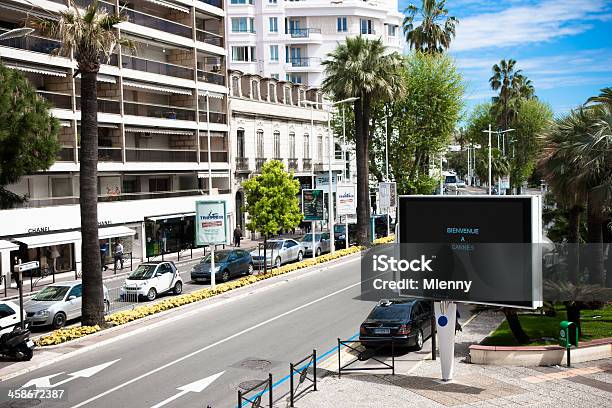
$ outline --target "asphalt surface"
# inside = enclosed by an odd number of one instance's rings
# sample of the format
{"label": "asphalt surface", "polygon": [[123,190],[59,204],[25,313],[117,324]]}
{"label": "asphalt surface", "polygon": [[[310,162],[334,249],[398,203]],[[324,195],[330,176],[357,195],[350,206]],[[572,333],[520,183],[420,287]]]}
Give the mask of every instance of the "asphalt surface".
{"label": "asphalt surface", "polygon": [[[299,360],[316,348],[320,355],[337,345],[337,338],[351,338],[374,304],[358,300],[360,273],[358,256],[349,261],[342,261],[336,266],[254,292],[219,306],[164,325],[80,355],[8,380],[0,384],[0,401],[8,401],[8,391],[20,388],[30,380],[62,373],[49,379],[52,385],[65,381],[53,388],[66,390],[61,401],[43,400],[41,407],[162,407],[232,407],[237,405],[237,389],[246,382],[265,379],[270,371],[276,383],[289,373],[289,362]],[[183,386],[219,373],[223,373],[201,392],[180,390]],[[89,377],[69,376],[73,373],[113,361],[112,365]],[[284,401],[283,395],[288,391],[288,381],[274,388],[274,396]]]}

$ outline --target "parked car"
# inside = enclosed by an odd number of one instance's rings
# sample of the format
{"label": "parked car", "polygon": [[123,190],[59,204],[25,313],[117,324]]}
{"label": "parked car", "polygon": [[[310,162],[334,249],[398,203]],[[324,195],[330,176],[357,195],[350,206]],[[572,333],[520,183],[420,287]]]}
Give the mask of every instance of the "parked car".
{"label": "parked car", "polygon": [[[371,238],[375,239],[387,236],[388,228],[387,230],[387,225],[388,219],[387,214],[375,214],[371,216],[374,222],[374,231]],[[392,234],[394,232],[395,226],[392,219],[389,216],[389,221],[391,221],[391,224],[389,228],[389,232]]]}
{"label": "parked car", "polygon": [[[82,281],[78,280],[77,281],[59,282],[49,285],[37,293],[29,300],[24,303],[24,310],[26,314],[26,320],[32,327],[37,326],[46,326],[50,325],[55,329],[63,327],[67,321],[81,318],[82,295]],[[108,312],[110,304],[108,290],[105,286],[103,287],[104,295],[105,312]]]}
{"label": "parked car", "polygon": [[[304,248],[301,243],[293,239],[276,239],[272,240],[268,240],[266,248],[266,259],[265,263],[269,268],[273,265],[279,268],[282,264],[294,261],[302,261],[304,254]],[[264,265],[264,249],[263,247],[250,252],[254,266],[261,269]]]}
{"label": "parked car", "polygon": [[128,299],[131,297],[145,297],[152,302],[159,294],[170,292],[176,295],[182,293],[183,286],[183,282],[174,263],[170,261],[153,261],[141,263],[136,270],[131,273],[127,278],[120,291],[121,299]]}
{"label": "parked car", "polygon": [[360,327],[359,339],[362,345],[367,348],[390,344],[392,337],[395,346],[413,347],[418,350],[422,348],[424,341],[431,336],[432,330],[431,322],[433,314],[430,302],[426,301],[409,299],[389,300],[384,299],[377,304]]}
{"label": "parked car", "polygon": [[21,316],[19,306],[11,301],[2,301],[0,304],[0,335],[6,333],[11,332],[16,325],[19,325],[21,320],[20,317]]}
{"label": "parked car", "polygon": [[[322,254],[330,251],[330,247],[329,232],[319,232],[314,234],[314,252],[317,257]],[[305,255],[312,255],[313,251],[312,249],[313,243],[313,233],[305,234],[301,240],[301,245],[303,246]]]}
{"label": "parked car", "polygon": [[458,179],[457,180],[456,184],[457,188],[465,188],[466,186],[466,182],[464,180]]}
{"label": "parked car", "polygon": [[[228,281],[230,278],[241,275],[251,275],[254,269],[253,262],[250,254],[246,251],[239,249],[233,249],[231,250],[221,250],[215,251],[214,257],[215,269],[215,280],[220,280],[224,282]],[[211,277],[211,253],[202,258],[200,262],[194,266],[191,272],[191,279],[195,282],[203,282],[210,281]]]}
{"label": "parked car", "polygon": [[[334,224],[334,229],[335,249],[342,249],[346,247],[346,231],[345,224]],[[349,246],[357,244],[356,238],[357,224],[348,224],[349,240]]]}

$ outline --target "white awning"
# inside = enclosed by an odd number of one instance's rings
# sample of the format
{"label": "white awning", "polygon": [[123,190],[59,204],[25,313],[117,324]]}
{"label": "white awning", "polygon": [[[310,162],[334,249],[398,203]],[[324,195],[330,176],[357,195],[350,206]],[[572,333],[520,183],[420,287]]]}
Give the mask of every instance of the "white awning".
{"label": "white awning", "polygon": [[195,216],[195,212],[191,212],[187,213],[183,213],[167,215],[160,216],[148,217],[145,219],[152,221],[156,221],[170,219],[178,218]]}
{"label": "white awning", "polygon": [[79,242],[81,239],[81,235],[80,231],[71,231],[67,232],[57,233],[52,234],[29,236],[24,237],[14,238],[14,240],[22,243],[28,246],[28,248],[36,248],[45,246],[65,244],[68,243]]}
{"label": "white awning", "polygon": [[60,126],[63,127],[71,127],[72,125],[72,121],[66,120],[60,120]]}
{"label": "white awning", "polygon": [[98,74],[97,77],[97,81],[100,82],[115,84],[117,83],[117,81],[116,77],[109,75],[102,74]]}
{"label": "white awning", "polygon": [[137,82],[133,81],[125,80],[123,81],[124,86],[130,88],[136,88],[154,91],[169,93],[173,94],[188,95],[192,95],[192,91],[190,89],[173,87],[168,86],[156,85],[148,83]]}
{"label": "white awning", "polygon": [[36,73],[44,75],[60,77],[66,77],[66,72],[58,70],[48,69],[41,67],[29,65],[23,65],[11,63],[4,63],[5,67],[19,70],[25,72]]}
{"label": "white awning", "polygon": [[0,251],[2,251],[9,250],[7,251],[15,250],[19,249],[19,246],[16,244],[12,242],[5,240],[0,240]]}
{"label": "white awning", "polygon": [[136,234],[134,230],[128,227],[122,226],[114,226],[108,227],[99,228],[98,232],[99,236],[99,239],[106,239],[110,238],[121,237],[132,236]]}
{"label": "white awning", "polygon": [[[229,173],[224,173],[212,172],[211,175],[212,178],[224,178],[229,177]],[[198,178],[208,178],[209,174],[207,171],[201,171],[197,173]]]}
{"label": "white awning", "polygon": [[172,9],[174,9],[185,13],[189,13],[189,8],[178,5],[168,1],[160,0],[145,0],[151,3],[155,4]]}
{"label": "white awning", "polygon": [[225,94],[218,93],[204,90],[198,90],[198,95],[204,97],[208,96],[207,95],[211,98],[222,99],[225,97]]}
{"label": "white awning", "polygon": [[144,128],[126,127],[125,130],[126,133],[150,133],[154,134],[177,135],[181,135],[190,136],[194,135],[194,131],[184,130],[165,129],[153,128]]}

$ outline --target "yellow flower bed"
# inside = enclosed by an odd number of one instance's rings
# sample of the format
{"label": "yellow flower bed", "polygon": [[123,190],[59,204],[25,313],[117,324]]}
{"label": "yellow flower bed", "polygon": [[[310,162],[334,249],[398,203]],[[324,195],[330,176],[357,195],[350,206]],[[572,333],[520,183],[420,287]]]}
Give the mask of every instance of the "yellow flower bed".
{"label": "yellow flower bed", "polygon": [[[307,259],[300,262],[285,265],[262,274],[247,276],[233,281],[220,284],[214,288],[207,288],[165,299],[158,303],[151,305],[144,305],[136,307],[132,310],[116,312],[106,316],[106,322],[113,325],[120,325],[164,311],[188,304],[200,301],[259,281],[323,263],[362,251],[365,247],[359,246],[352,246],[347,249],[343,249],[312,259]],[[38,339],[35,343],[40,346],[54,345],[100,331],[100,326],[83,326],[69,329],[60,329]],[[394,237],[390,236],[373,241],[375,245],[394,241]]]}

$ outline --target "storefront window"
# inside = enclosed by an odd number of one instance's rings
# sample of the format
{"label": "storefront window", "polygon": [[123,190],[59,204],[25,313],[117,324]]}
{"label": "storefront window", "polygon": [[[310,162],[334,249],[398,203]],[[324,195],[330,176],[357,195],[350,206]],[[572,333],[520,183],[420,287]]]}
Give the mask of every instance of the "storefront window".
{"label": "storefront window", "polygon": [[169,218],[161,220],[151,221],[147,221],[145,225],[146,239],[146,255],[149,257],[159,255],[162,253],[177,252],[191,247],[195,247],[195,230],[194,228],[195,216],[184,216],[186,217]]}

